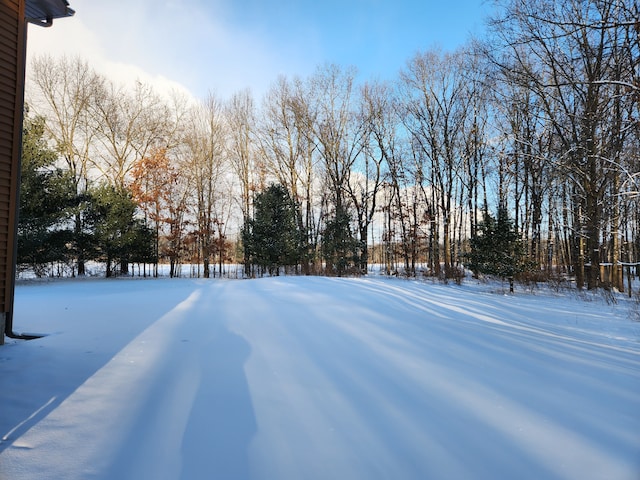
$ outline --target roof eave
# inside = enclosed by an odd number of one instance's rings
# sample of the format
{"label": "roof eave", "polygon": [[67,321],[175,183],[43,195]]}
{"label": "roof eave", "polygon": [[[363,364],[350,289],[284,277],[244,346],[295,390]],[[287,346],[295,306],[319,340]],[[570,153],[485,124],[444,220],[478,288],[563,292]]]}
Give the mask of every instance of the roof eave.
{"label": "roof eave", "polygon": [[26,20],[32,24],[44,27],[48,27],[52,25],[54,19],[61,18],[70,17],[74,15],[75,11],[69,7],[68,1],[64,0],[26,0],[25,12]]}

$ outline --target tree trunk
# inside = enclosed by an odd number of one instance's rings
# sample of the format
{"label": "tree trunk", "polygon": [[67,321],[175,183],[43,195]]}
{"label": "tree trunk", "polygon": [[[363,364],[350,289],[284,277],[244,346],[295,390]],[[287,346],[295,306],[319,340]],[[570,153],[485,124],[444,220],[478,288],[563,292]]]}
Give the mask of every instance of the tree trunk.
{"label": "tree trunk", "polygon": [[[86,275],[85,265],[84,246],[76,243],[77,247],[77,275],[82,277]],[[75,215],[75,233],[76,239],[79,238],[82,232],[82,219],[79,213]]]}
{"label": "tree trunk", "polygon": [[207,255],[203,257],[203,277],[208,279],[209,277],[210,279],[210,263],[208,255]]}
{"label": "tree trunk", "polygon": [[443,238],[444,258],[444,262],[445,278],[452,278],[452,267],[451,248],[450,229],[449,218],[445,213],[445,217],[443,227]]}

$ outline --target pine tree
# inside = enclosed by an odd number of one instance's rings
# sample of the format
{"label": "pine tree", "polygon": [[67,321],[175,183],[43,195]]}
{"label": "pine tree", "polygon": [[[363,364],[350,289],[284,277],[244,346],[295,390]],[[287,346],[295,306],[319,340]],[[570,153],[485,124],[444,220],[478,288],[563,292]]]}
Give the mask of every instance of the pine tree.
{"label": "pine tree", "polygon": [[258,265],[263,273],[267,271],[271,274],[279,274],[280,267],[297,265],[301,262],[302,254],[302,236],[296,221],[296,206],[286,188],[279,184],[272,184],[267,189],[256,196],[254,203],[254,218],[247,221],[243,229],[243,242],[253,264]]}
{"label": "pine tree", "polygon": [[94,251],[94,258],[106,264],[106,277],[114,275],[113,266],[120,264],[121,273],[126,273],[126,269],[122,267],[132,261],[154,261],[154,239],[153,232],[146,226],[142,220],[136,217],[136,204],[133,200],[130,192],[121,187],[105,184],[90,190],[90,204],[87,217],[87,223],[91,228]]}
{"label": "pine tree", "polygon": [[327,221],[324,229],[322,246],[324,256],[327,266],[331,273],[342,276],[350,269],[354,268],[358,261],[357,251],[360,246],[351,229],[351,217],[348,211],[343,208],[338,208],[334,217]]}
{"label": "pine tree", "polygon": [[69,254],[67,247],[72,235],[67,222],[71,215],[70,209],[73,204],[75,188],[71,177],[55,165],[57,158],[57,153],[49,148],[44,136],[45,123],[42,117],[31,118],[26,114],[24,123],[21,165],[20,208],[18,230],[18,265],[28,265],[38,277],[43,275],[48,264],[66,261]]}
{"label": "pine tree", "polygon": [[513,279],[515,275],[524,271],[526,267],[523,244],[505,207],[498,207],[497,219],[485,210],[483,220],[477,227],[477,232],[470,240],[471,250],[468,256],[467,267],[471,269],[475,275],[479,273],[496,276],[505,279],[509,279],[511,292],[513,292]]}

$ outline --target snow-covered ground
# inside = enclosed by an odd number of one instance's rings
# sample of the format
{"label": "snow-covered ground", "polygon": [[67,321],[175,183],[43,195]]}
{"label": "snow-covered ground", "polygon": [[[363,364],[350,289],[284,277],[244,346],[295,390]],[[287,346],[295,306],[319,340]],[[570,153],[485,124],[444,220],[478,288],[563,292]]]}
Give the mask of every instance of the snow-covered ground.
{"label": "snow-covered ground", "polygon": [[479,479],[576,479],[637,480],[640,476],[640,324],[629,320],[626,308],[547,293],[503,295],[477,285],[449,286],[382,278],[347,279],[308,277],[284,277],[245,281],[176,279],[63,281],[19,285],[16,292],[16,330],[48,334],[37,341],[11,341],[0,350],[0,478],[9,480],[172,479],[272,480]]}

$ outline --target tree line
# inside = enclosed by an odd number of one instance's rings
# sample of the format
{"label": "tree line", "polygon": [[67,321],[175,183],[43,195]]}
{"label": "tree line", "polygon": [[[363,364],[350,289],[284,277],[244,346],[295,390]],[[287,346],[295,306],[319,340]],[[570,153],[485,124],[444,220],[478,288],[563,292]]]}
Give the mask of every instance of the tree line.
{"label": "tree line", "polygon": [[[144,265],[154,275],[159,261],[170,263],[171,275],[179,275],[182,264],[199,265],[197,273],[209,278],[230,262],[241,262],[246,276],[289,269],[305,273],[343,274],[365,272],[371,263],[382,264],[387,273],[459,278],[463,269],[533,280],[571,277],[579,288],[613,287],[624,290],[624,272],[637,272],[640,250],[640,19],[637,3],[627,0],[499,0],[485,36],[453,52],[431,49],[414,54],[393,81],[360,80],[355,69],[327,63],[307,78],[279,77],[258,104],[246,89],[224,100],[212,95],[199,102],[178,94],[163,96],[145,84],[119,85],[96,72],[84,59],[42,56],[32,61],[27,89],[28,109],[24,135],[20,262],[38,271],[63,263],[81,276],[89,259],[106,262],[108,274],[129,272],[132,264]],[[506,250],[505,265],[496,268],[495,254]]]}

